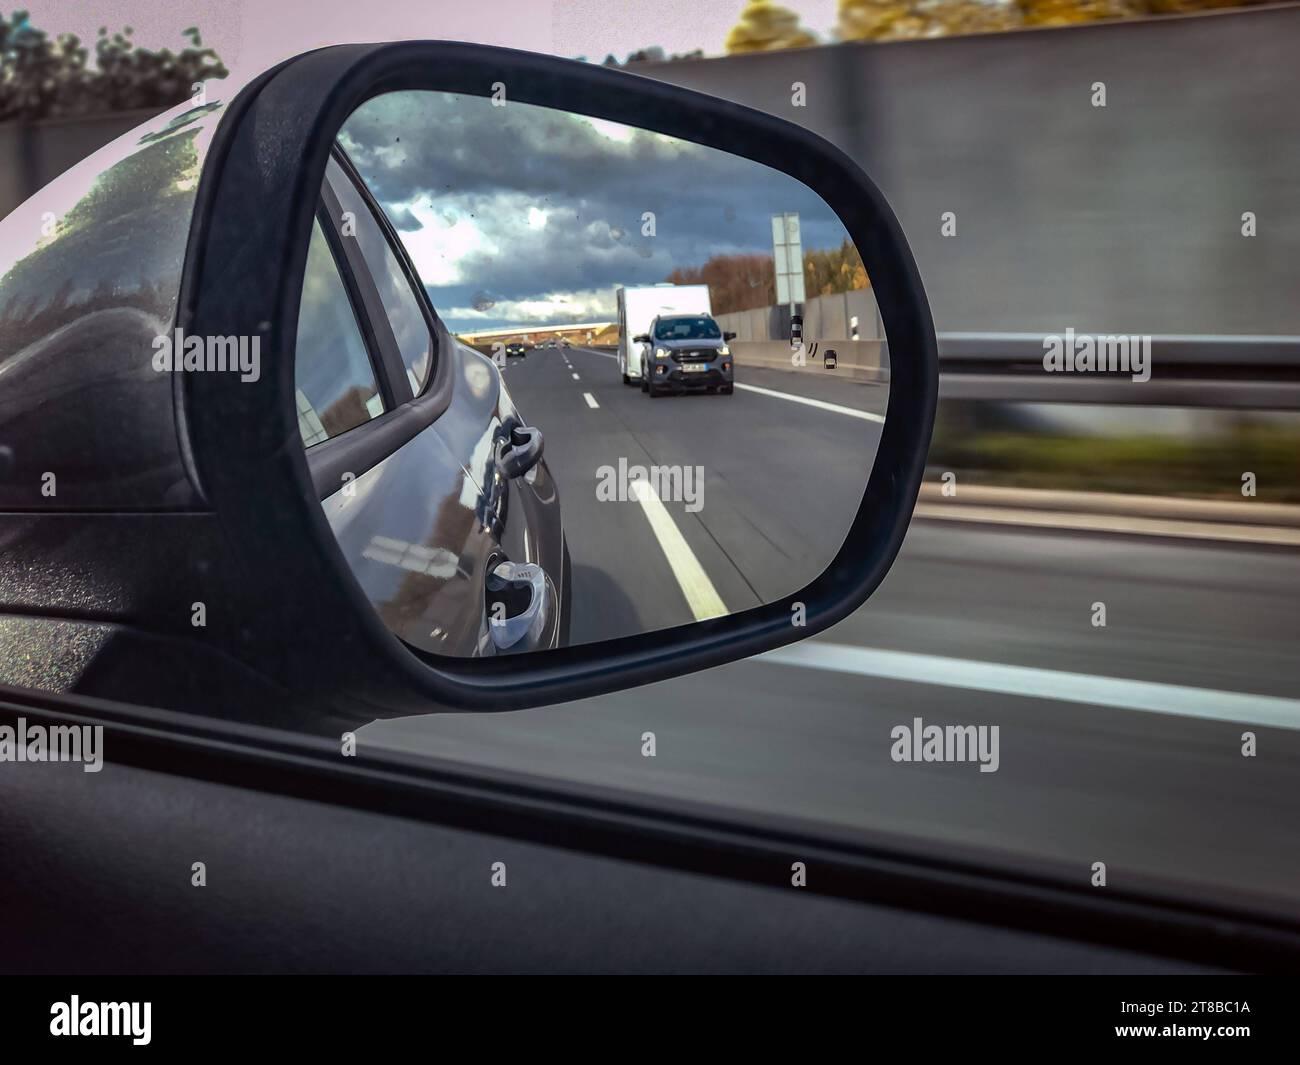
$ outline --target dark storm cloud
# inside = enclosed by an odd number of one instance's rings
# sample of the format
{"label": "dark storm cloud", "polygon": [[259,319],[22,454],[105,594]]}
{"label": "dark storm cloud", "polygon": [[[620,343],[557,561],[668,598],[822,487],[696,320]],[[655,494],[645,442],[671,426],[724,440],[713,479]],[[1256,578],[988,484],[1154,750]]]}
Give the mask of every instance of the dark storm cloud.
{"label": "dark storm cloud", "polygon": [[[352,116],[344,127],[343,142],[398,229],[409,233],[420,227],[411,206],[447,225],[470,221],[497,251],[469,250],[454,258],[459,283],[429,286],[433,301],[443,313],[490,300],[494,307],[565,293],[588,293],[617,285],[659,282],[675,268],[698,266],[713,255],[771,251],[770,215],[782,211],[800,212],[805,249],[838,245],[845,237],[842,225],[813,192],[784,174],[720,151],[639,131],[626,140],[611,139],[586,120],[563,112],[511,102],[495,107],[489,98],[432,93],[402,93],[374,99]],[[454,328],[489,327],[493,320],[476,317],[448,321]],[[530,210],[546,213],[545,227],[529,227]],[[590,303],[557,319],[576,320],[590,314]],[[646,212],[654,214],[655,235],[644,235]],[[603,317],[613,316],[612,299]]]}

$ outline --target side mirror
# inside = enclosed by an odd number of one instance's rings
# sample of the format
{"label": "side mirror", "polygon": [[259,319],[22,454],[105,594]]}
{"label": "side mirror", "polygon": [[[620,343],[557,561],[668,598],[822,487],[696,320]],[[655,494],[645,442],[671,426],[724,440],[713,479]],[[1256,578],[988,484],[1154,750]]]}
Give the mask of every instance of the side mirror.
{"label": "side mirror", "polygon": [[[158,396],[177,413],[168,483],[185,478],[185,520],[141,515],[120,573],[138,572],[141,541],[165,557],[200,551],[181,592],[141,576],[131,607],[167,638],[167,660],[181,676],[190,656],[235,663],[275,688],[274,717],[321,725],[443,710],[509,710],[587,697],[751,656],[819,632],[859,607],[882,580],[903,542],[921,481],[937,396],[936,339],[920,280],[904,236],[881,193],[846,154],[801,127],[733,103],[595,65],[466,43],[405,42],[323,48],[283,63],[224,103],[202,154],[174,325],[184,336],[241,342],[261,357],[259,373],[177,372]],[[888,386],[845,381],[834,405],[800,396],[815,379],[791,371],[787,337],[738,341],[730,357],[688,342],[739,314],[780,322],[758,287],[667,283],[668,275],[698,277],[720,248],[772,257],[772,217],[801,214],[805,247],[857,256],[870,287],[834,295],[879,311],[888,344],[833,340],[845,364],[888,361]],[[601,216],[574,223],[540,196],[524,226],[489,163],[512,153],[548,151],[547,174],[595,196]],[[441,196],[424,230],[460,209],[460,198],[504,205],[466,221],[465,258],[430,269],[411,220]],[[572,326],[590,332],[592,344],[512,363],[508,380],[482,351],[496,340]],[[683,318],[681,340],[649,381],[614,351],[620,336],[649,344],[648,323],[667,314]],[[748,543],[756,568],[717,538],[764,527],[765,513],[786,539]],[[712,176],[684,191],[673,173],[640,162],[671,153]],[[656,203],[661,237],[651,257],[625,222]],[[608,294],[608,305],[531,299],[525,285],[540,276],[546,293]],[[378,158],[410,160],[415,183],[375,179]],[[645,439],[672,441],[674,466],[646,466]],[[361,124],[339,134],[362,108],[387,149],[372,157]],[[734,434],[743,425],[781,427],[782,448]],[[601,188],[605,172],[636,180],[639,199],[618,201],[621,178]],[[563,154],[572,142],[604,154],[609,168]],[[764,368],[763,389],[732,378],[732,366]],[[446,151],[453,126],[487,149]],[[762,476],[727,476],[731,461],[762,462]],[[510,244],[498,222],[521,239],[509,260],[480,250]],[[313,360],[337,358],[349,373],[313,375]],[[206,602],[207,628],[191,626],[188,603]],[[336,223],[345,214],[365,221],[353,241]],[[525,261],[573,266],[571,271],[517,269]],[[695,219],[728,219],[716,237]],[[240,711],[256,720],[273,720],[250,703]],[[315,328],[309,314],[344,312]],[[565,132],[541,144],[528,130]]]}
{"label": "side mirror", "polygon": [[649,344],[651,339],[649,335],[645,333],[636,335],[631,339],[636,343],[642,343]]}
{"label": "side mirror", "polygon": [[723,331],[723,340],[728,342],[735,339],[737,335],[735,332]]}

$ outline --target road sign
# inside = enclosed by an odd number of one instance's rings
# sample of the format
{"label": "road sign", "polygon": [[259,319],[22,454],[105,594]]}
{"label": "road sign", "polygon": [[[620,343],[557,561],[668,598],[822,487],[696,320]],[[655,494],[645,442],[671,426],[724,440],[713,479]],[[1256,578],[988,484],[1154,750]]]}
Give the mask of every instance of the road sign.
{"label": "road sign", "polygon": [[772,225],[777,304],[802,304],[805,300],[803,261],[799,217],[794,211],[771,216]]}

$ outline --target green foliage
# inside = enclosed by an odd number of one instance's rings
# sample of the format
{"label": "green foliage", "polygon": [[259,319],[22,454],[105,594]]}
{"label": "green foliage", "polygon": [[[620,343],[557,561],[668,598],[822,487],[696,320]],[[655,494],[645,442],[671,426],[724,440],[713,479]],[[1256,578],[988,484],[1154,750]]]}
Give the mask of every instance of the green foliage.
{"label": "green foliage", "polygon": [[939,470],[958,470],[962,483],[1045,489],[1240,499],[1241,473],[1248,470],[1257,474],[1259,499],[1274,502],[1300,502],[1300,432],[1263,425],[1242,424],[1223,434],[1172,436],[1136,433],[1105,437],[1009,430],[964,432],[945,418],[942,405],[927,463],[933,480]]}
{"label": "green foliage", "polygon": [[190,43],[180,51],[143,49],[134,44],[130,26],[110,35],[107,28],[101,28],[94,49],[94,64],[89,49],[73,34],[50,35],[32,25],[27,12],[18,10],[7,20],[0,16],[0,121],[85,116],[134,109],[164,109],[191,98],[196,83],[225,77],[228,71],[213,49],[203,46],[198,29],[192,26],[183,32]]}

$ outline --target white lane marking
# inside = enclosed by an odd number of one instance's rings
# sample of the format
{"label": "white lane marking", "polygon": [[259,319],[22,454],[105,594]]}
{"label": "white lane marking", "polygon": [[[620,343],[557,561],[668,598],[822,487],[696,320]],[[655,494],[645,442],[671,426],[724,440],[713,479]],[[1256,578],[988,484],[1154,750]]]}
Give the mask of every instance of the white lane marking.
{"label": "white lane marking", "polygon": [[580,380],[579,373],[578,375],[576,372],[572,374],[572,378],[575,380]]}
{"label": "white lane marking", "polygon": [[584,391],[583,396],[590,409],[599,409],[599,405],[592,393]]}
{"label": "white lane marking", "polygon": [[810,406],[820,409],[882,424],[885,416],[819,400],[737,382],[735,388]]}
{"label": "white lane marking", "polygon": [[1300,700],[1126,679],[822,642],[789,645],[754,657],[760,661],[939,686],[1195,718],[1300,730]]}
{"label": "white lane marking", "polygon": [[695,619],[699,621],[727,615],[728,611],[709,578],[651,484],[644,480],[632,480],[629,485],[629,496],[640,503],[645,514]]}

